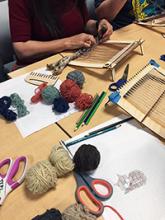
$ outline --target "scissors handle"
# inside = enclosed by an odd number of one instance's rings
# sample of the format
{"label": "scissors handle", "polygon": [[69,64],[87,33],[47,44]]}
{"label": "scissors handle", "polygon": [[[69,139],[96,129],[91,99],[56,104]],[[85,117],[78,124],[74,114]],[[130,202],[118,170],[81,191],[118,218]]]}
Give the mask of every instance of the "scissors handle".
{"label": "scissors handle", "polygon": [[[113,188],[111,184],[105,180],[101,179],[93,179],[92,183],[91,181],[91,186],[94,192],[96,197],[101,200],[103,201],[108,199],[112,196],[113,192]],[[104,194],[99,192],[96,188],[96,185],[100,185],[106,188],[107,192],[107,193]]]}
{"label": "scissors handle", "polygon": [[113,92],[116,91],[127,82],[126,81],[125,79],[119,79],[118,81],[109,85],[109,90]]}
{"label": "scissors handle", "polygon": [[[10,170],[9,169],[9,174],[7,178],[7,182],[11,187],[13,189],[17,188],[22,182],[24,179],[26,173],[27,165],[27,158],[24,156],[20,156],[22,157],[17,158],[13,164]],[[24,162],[24,168],[22,174],[18,180],[16,181],[15,182],[14,178],[16,175],[19,169],[21,161],[22,162]]]}
{"label": "scissors handle", "polygon": [[[91,213],[97,216],[101,216],[104,210],[104,207],[102,203],[100,202],[102,201],[97,200],[93,194],[92,194],[87,186],[83,185],[81,186],[79,186],[76,191],[76,198],[78,202],[79,202],[88,208],[90,212]],[[81,196],[81,194],[83,191],[86,195],[92,202],[97,208],[97,210],[95,210],[91,209],[87,203],[84,201],[86,201],[85,197],[84,200]]]}
{"label": "scissors handle", "polygon": [[[0,169],[6,165],[8,165],[8,170],[10,170],[12,166],[12,159],[11,158],[8,158],[4,159],[4,160],[0,162]],[[1,174],[0,172],[0,177],[4,179],[6,176],[7,178],[8,172],[4,173],[6,174]]]}

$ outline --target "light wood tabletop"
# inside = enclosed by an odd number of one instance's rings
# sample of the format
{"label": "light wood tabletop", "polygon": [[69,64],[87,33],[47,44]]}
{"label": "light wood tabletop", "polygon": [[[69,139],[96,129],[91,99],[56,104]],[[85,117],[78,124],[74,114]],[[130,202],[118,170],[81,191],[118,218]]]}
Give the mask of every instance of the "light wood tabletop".
{"label": "light wood tabletop", "polygon": [[[33,217],[46,211],[46,209],[52,208],[56,208],[62,211],[71,204],[75,202],[74,194],[75,188],[75,182],[73,176],[69,175],[68,177],[58,180],[56,188],[51,190],[43,195],[38,197],[34,196],[25,189],[24,183],[8,195],[2,206],[0,206],[0,220],[8,220],[12,219],[19,220],[26,219],[24,220],[29,220]],[[0,128],[1,126],[0,138],[1,142],[0,147],[0,160],[10,157],[14,160],[15,159],[20,156],[27,156],[28,160],[28,168],[29,168],[39,161],[47,160],[53,146],[58,143],[58,141],[62,139],[67,141],[68,137],[56,124],[54,124],[35,133],[24,139],[21,136],[16,127],[14,123],[6,123],[4,120],[0,119]],[[66,193],[60,193],[64,191]]]}
{"label": "light wood tabletop", "polygon": [[[165,69],[165,62],[160,60],[160,55],[164,54],[164,47],[165,39],[159,34],[145,27],[136,24],[132,24],[128,26],[118,30],[113,33],[111,39],[114,40],[134,40],[143,39],[144,41],[143,45],[144,51],[144,56],[139,55],[140,50],[138,48],[129,56],[123,60],[117,69],[115,77],[115,81],[120,78],[122,74],[127,63],[131,64],[130,65],[128,79],[132,76],[143,67],[152,59],[159,63]],[[69,135],[73,137],[74,136],[100,124],[122,113],[122,110],[113,104],[109,104],[105,109],[104,105],[108,100],[109,91],[108,91],[108,87],[111,82],[109,76],[109,72],[102,69],[94,69],[82,68],[76,67],[84,73],[86,80],[83,90],[84,92],[88,92],[94,95],[97,91],[100,94],[102,90],[107,91],[107,95],[106,97],[93,117],[88,126],[84,126],[80,128],[75,132],[75,128],[76,122],[80,117],[82,113],[79,112],[74,114],[67,118],[62,119],[58,123],[62,128],[66,130]],[[67,67],[63,72],[64,75],[74,67]]]}
{"label": "light wood tabletop", "polygon": [[[0,160],[9,157],[15,158],[21,155],[25,155],[28,156],[29,162],[29,167],[39,161],[47,158],[53,145],[58,143],[60,139],[68,140],[68,136],[56,125],[58,125],[71,136],[74,136],[78,134],[110,119],[122,113],[122,110],[111,104],[105,108],[104,105],[108,98],[106,97],[88,126],[84,126],[74,133],[75,125],[82,113],[78,112],[60,121],[56,124],[54,124],[24,139],[20,135],[14,124],[8,124],[2,120],[0,120],[1,133],[0,134],[1,143]],[[17,220],[28,220],[36,215],[44,212],[48,209],[54,207],[62,211],[76,200],[74,196],[76,184],[72,175],[69,176],[58,181],[57,188],[46,193],[40,197],[35,197],[26,191],[23,184],[8,196],[4,204],[0,209],[0,220],[8,220],[12,219]],[[144,50],[144,56],[140,56],[138,47],[134,53],[123,61],[117,69],[115,77],[115,81],[120,78],[127,63],[131,64],[130,65],[129,78],[145,65],[151,59],[155,59],[161,66],[165,68],[165,62],[159,60],[160,55],[164,54],[164,46],[165,40],[158,31],[153,31],[148,28],[140,26],[141,25],[132,24],[113,33],[111,39],[116,40],[137,40],[141,38],[145,40],[143,44]],[[83,91],[94,95],[96,92],[100,94],[103,90],[107,92],[107,97],[109,94],[108,87],[111,82],[110,72],[103,69],[96,69],[75,67],[67,66],[60,76],[60,80],[64,80],[69,72],[75,69],[81,70],[84,74],[86,79]],[[55,62],[61,58],[61,55],[56,55],[13,72],[9,74],[11,78],[21,75],[45,66],[49,63]]]}

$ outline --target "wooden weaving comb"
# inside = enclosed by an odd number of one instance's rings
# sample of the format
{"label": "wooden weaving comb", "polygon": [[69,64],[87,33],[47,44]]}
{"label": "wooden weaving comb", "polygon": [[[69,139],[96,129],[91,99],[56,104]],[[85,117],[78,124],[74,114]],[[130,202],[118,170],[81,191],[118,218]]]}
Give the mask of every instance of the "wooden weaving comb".
{"label": "wooden weaving comb", "polygon": [[44,74],[37,72],[32,72],[26,76],[25,81],[31,84],[39,86],[40,85],[45,82],[46,83],[48,84],[46,85],[54,85],[58,79],[58,77],[57,76]]}

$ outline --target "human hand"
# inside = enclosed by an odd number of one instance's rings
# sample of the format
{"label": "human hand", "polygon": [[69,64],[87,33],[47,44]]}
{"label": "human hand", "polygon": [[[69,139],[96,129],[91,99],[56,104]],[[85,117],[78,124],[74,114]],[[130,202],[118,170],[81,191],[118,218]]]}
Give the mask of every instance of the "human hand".
{"label": "human hand", "polygon": [[[101,36],[102,34],[100,41],[103,42],[104,42],[109,39],[112,33],[113,33],[113,29],[111,24],[105,19],[104,19],[100,20],[100,21],[98,25],[98,32]],[[105,30],[103,33],[103,29]]]}
{"label": "human hand", "polygon": [[71,37],[67,38],[66,39],[66,45],[67,49],[76,49],[85,47],[86,48],[90,47],[94,44],[96,44],[96,42],[93,36],[89,34],[84,33],[80,33],[82,34],[75,35]]}

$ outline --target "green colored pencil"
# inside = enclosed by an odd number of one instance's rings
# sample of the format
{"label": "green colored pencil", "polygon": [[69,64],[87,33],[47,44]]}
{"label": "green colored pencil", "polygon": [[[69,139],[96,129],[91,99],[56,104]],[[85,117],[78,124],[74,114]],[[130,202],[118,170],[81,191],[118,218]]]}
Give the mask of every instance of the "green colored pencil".
{"label": "green colored pencil", "polygon": [[93,109],[93,110],[87,119],[85,123],[87,125],[88,125],[91,119],[97,110],[101,103],[105,97],[106,96],[106,92],[104,91],[103,91],[98,100],[96,104]]}
{"label": "green colored pencil", "polygon": [[81,126],[85,119],[89,114],[91,110],[95,104],[98,98],[99,98],[98,94],[96,94],[94,98],[94,100],[91,107],[89,108],[85,111],[84,112],[80,118],[78,122],[76,122],[76,126],[75,130],[76,130]]}

